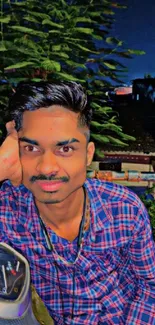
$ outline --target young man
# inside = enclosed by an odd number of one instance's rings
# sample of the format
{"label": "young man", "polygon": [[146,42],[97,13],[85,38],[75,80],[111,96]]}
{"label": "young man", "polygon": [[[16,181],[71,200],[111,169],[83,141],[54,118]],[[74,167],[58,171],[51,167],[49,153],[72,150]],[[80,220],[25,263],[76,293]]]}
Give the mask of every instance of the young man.
{"label": "young man", "polygon": [[115,184],[92,179],[86,179],[86,170],[93,158],[94,152],[94,143],[89,141],[90,124],[92,113],[87,101],[87,97],[82,87],[74,82],[61,84],[41,82],[21,84],[17,88],[16,92],[10,101],[10,108],[14,122],[7,123],[8,135],[0,149],[0,180],[8,179],[1,186],[0,223],[0,240],[6,242],[11,245],[26,257],[30,265],[32,282],[37,292],[45,304],[56,325],[64,325],[75,324],[80,325],[88,324],[116,325],[136,325],[155,324],[155,245],[152,236],[149,219],[146,209],[136,195],[126,188]]}

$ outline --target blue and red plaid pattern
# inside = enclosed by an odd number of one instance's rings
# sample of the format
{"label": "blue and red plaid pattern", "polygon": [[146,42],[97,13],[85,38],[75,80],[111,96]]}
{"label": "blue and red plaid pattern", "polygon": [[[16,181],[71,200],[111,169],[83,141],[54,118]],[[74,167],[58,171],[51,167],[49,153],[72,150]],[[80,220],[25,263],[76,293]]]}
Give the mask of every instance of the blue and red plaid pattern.
{"label": "blue and red plaid pattern", "polygon": [[[59,260],[56,253],[49,251],[39,222],[33,194],[22,185],[14,188],[8,180],[3,183],[0,194],[0,240],[9,244],[23,254],[29,262],[30,266],[32,283],[48,309],[50,314],[58,325],[66,325],[72,324],[77,325],[125,325],[155,325],[155,244],[153,240],[148,214],[143,204],[133,192],[122,186],[94,179],[87,179],[84,185],[87,191],[90,201],[90,226],[84,235],[84,243],[77,261],[74,265],[66,265]],[[77,239],[71,242],[57,236],[51,229],[47,227],[50,238],[59,254],[69,261],[74,260],[77,248]],[[73,276],[75,272],[75,297],[73,297]],[[74,302],[74,317],[71,321],[71,314]],[[57,270],[53,262],[57,260]]]}

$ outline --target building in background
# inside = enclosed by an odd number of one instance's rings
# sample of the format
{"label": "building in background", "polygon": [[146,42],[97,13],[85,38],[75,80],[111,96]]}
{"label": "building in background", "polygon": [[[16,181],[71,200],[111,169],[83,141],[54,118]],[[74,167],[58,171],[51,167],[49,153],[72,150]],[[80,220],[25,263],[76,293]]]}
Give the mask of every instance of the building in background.
{"label": "building in background", "polygon": [[145,103],[155,103],[155,78],[146,78],[142,79],[137,79],[133,80],[133,100],[138,101]]}

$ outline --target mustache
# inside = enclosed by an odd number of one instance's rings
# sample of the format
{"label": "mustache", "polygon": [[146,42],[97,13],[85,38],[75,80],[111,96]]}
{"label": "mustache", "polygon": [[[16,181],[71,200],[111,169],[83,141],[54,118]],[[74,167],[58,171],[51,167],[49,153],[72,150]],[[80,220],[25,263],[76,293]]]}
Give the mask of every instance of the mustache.
{"label": "mustache", "polygon": [[43,175],[39,175],[37,176],[33,176],[30,178],[30,182],[33,183],[36,181],[41,180],[50,181],[54,180],[52,181],[58,181],[67,182],[69,181],[69,177],[63,176],[58,178],[58,177],[51,176],[53,175],[46,177],[48,176]]}

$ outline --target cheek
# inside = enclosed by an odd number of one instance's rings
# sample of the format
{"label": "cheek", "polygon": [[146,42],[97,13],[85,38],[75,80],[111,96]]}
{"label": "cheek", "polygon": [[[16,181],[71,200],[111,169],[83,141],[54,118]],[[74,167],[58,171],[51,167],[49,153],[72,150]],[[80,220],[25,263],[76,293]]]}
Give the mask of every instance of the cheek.
{"label": "cheek", "polygon": [[76,173],[82,171],[86,169],[87,159],[86,155],[84,153],[81,155],[77,155],[74,157],[66,158],[62,160],[64,161],[59,161],[59,165],[60,165],[62,169],[67,170],[71,172]]}
{"label": "cheek", "polygon": [[80,181],[86,176],[86,159],[82,159],[78,160],[77,158],[73,164],[73,161],[71,165],[67,164],[66,169],[64,166],[64,170],[68,172],[68,174],[71,178],[75,180],[75,179]]}

